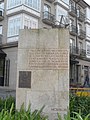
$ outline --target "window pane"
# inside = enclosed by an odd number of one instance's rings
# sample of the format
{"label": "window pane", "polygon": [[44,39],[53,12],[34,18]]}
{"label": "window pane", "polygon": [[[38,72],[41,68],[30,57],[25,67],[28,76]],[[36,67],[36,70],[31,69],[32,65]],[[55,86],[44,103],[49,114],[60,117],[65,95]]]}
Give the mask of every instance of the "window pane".
{"label": "window pane", "polygon": [[7,0],[7,8],[9,9],[21,4],[21,0]]}
{"label": "window pane", "polygon": [[27,5],[27,6],[32,8],[36,10],[40,10],[40,5],[41,1],[40,3],[41,0],[25,0],[25,5]]}
{"label": "window pane", "polygon": [[0,26],[0,34],[2,34],[2,26]]}
{"label": "window pane", "polygon": [[19,34],[19,30],[21,27],[21,21],[20,17],[14,17],[13,19],[9,20],[8,21],[8,37],[18,35]]}

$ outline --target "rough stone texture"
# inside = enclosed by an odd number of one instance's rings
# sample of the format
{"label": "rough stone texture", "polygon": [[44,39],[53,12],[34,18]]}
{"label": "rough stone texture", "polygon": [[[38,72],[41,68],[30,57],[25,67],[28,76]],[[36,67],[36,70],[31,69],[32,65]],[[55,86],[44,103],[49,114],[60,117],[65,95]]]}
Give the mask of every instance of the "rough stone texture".
{"label": "rough stone texture", "polygon": [[[18,55],[17,75],[17,80],[16,99],[16,106],[18,110],[23,102],[25,103],[25,107],[27,108],[28,104],[31,103],[31,106],[32,110],[38,109],[45,105],[44,112],[43,110],[44,113],[49,115],[50,120],[55,120],[53,119],[57,118],[57,112],[62,112],[60,113],[64,114],[67,112],[67,108],[69,103],[69,34],[68,29],[41,29],[37,30],[21,30],[19,38]],[[31,71],[31,88],[18,88],[19,80],[19,71]],[[58,51],[61,52],[56,55],[55,55]],[[63,52],[66,51],[65,56]],[[31,53],[33,54],[30,54],[31,51],[35,50]],[[53,50],[55,51],[51,52],[49,52]],[[43,52],[40,51],[44,50],[43,51]],[[38,60],[38,63],[35,62],[37,62]],[[50,66],[51,63],[51,68]],[[56,61],[55,59],[56,57]]]}

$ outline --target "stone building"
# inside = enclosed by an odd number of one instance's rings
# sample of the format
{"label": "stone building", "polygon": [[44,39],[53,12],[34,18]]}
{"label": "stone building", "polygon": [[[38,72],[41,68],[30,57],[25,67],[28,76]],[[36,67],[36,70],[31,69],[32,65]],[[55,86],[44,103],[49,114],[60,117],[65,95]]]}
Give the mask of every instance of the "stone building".
{"label": "stone building", "polygon": [[90,68],[90,32],[89,34],[90,28],[90,7],[87,3],[82,0],[31,0],[0,0],[0,86],[3,88],[17,89],[16,88],[17,64],[18,43],[19,31],[21,29],[28,29],[49,28],[54,28],[67,27],[70,31],[70,81],[75,85],[79,84],[83,84],[85,73],[88,72],[90,76],[89,70]]}

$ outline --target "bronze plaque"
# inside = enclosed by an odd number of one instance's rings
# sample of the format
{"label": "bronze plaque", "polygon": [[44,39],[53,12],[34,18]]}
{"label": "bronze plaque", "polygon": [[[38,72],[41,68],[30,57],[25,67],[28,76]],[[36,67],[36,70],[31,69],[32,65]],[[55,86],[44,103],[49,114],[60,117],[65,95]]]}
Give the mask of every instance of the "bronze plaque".
{"label": "bronze plaque", "polygon": [[19,71],[19,88],[31,88],[31,71]]}

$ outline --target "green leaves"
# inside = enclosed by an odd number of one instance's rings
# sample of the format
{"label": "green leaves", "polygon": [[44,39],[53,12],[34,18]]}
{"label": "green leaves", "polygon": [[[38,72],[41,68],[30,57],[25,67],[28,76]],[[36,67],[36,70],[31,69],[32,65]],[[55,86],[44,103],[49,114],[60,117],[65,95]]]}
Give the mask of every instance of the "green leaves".
{"label": "green leaves", "polygon": [[74,94],[70,94],[70,100],[69,107],[71,114],[72,117],[72,111],[79,113],[79,110],[81,110],[81,115],[84,119],[86,115],[90,113],[90,96],[78,96]]}
{"label": "green leaves", "polygon": [[67,115],[64,115],[64,119],[62,119],[60,114],[58,112],[58,120],[90,120],[90,114],[88,114],[84,119],[81,115],[81,113],[73,112],[73,117],[70,117],[70,112],[68,112]]}

